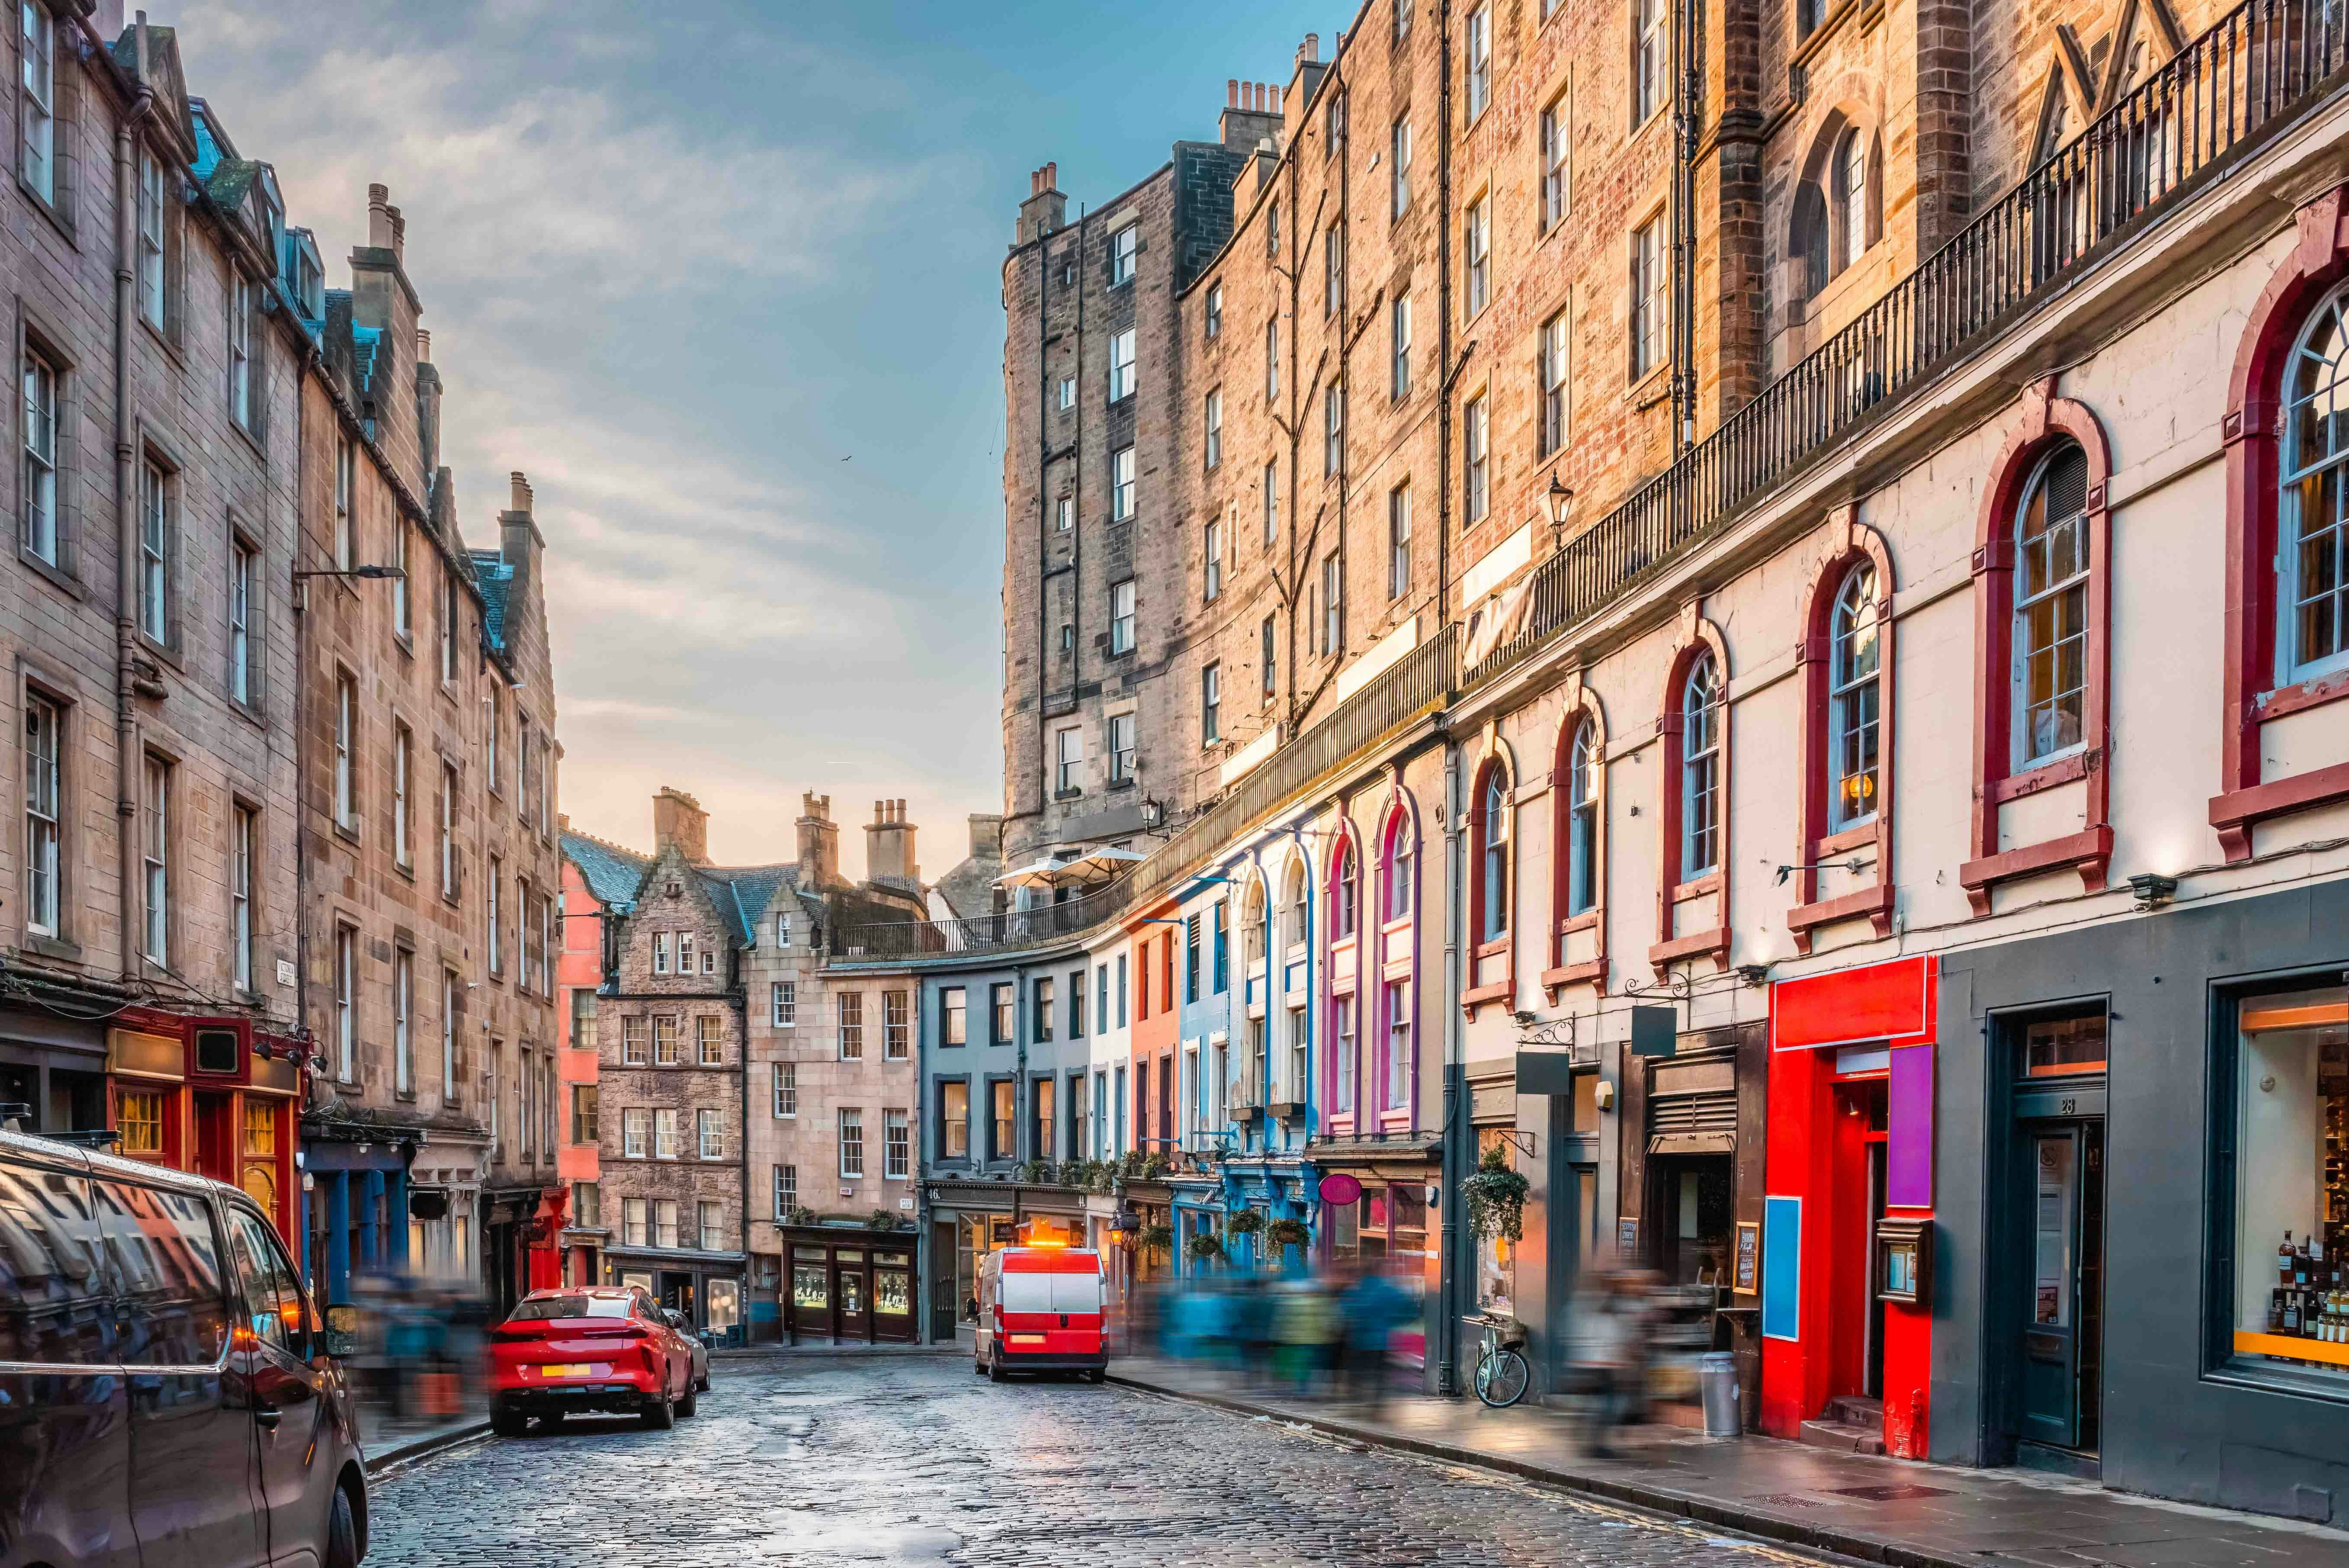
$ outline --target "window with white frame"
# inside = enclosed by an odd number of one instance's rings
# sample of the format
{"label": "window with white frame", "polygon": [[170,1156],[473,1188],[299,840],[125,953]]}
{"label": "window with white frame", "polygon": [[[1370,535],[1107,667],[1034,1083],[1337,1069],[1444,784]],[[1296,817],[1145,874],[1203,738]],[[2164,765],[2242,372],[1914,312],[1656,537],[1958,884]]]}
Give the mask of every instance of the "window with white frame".
{"label": "window with white frame", "polygon": [[395,1091],[402,1095],[413,1094],[415,1087],[411,1018],[413,956],[406,949],[395,951],[391,989],[391,1006],[395,1066]]}
{"label": "window with white frame", "polygon": [[622,1063],[626,1066],[644,1066],[649,1064],[648,1033],[649,1026],[647,1017],[631,1016],[623,1018]]}
{"label": "window with white frame", "polygon": [[444,897],[453,899],[458,893],[458,846],[455,818],[459,784],[455,767],[445,763],[441,767],[441,786],[437,806],[440,891]]}
{"label": "window with white frame", "polygon": [[27,872],[26,914],[27,928],[35,934],[53,938],[61,936],[63,850],[63,708],[47,697],[28,691],[25,706],[26,813],[25,851]]}
{"label": "window with white frame", "polygon": [[883,993],[885,1041],[884,1060],[903,1061],[910,1059],[912,1016],[911,993],[905,990],[889,990]]}
{"label": "window with white frame", "polygon": [[1410,484],[1406,481],[1390,491],[1388,507],[1389,531],[1389,595],[1391,600],[1401,598],[1409,589],[1411,581],[1412,511]]}
{"label": "window with white frame", "polygon": [[1055,503],[1055,531],[1061,532],[1070,531],[1073,527],[1075,512],[1075,503],[1072,496],[1058,497]]}
{"label": "window with white frame", "polygon": [[2282,381],[2288,407],[2281,426],[2278,575],[2275,679],[2279,686],[2327,676],[2349,666],[2349,418],[2344,418],[2344,350],[2349,350],[2349,291],[2335,291],[2318,306],[2298,337]]}
{"label": "window with white frame", "polygon": [[1133,580],[1129,579],[1112,586],[1111,592],[1109,651],[1112,655],[1131,653],[1135,648],[1137,585]]}
{"label": "window with white frame", "polygon": [[[52,566],[61,565],[58,511],[59,420],[62,376],[54,364],[28,345],[23,356],[24,414],[20,542],[26,551]],[[47,13],[37,5],[27,3],[26,12],[39,11],[46,22]]]}
{"label": "window with white frame", "polygon": [[1211,284],[1206,297],[1203,313],[1203,333],[1206,339],[1211,342],[1218,338],[1221,331],[1223,310],[1223,294],[1221,283]]}
{"label": "window with white frame", "polygon": [[1412,151],[1412,132],[1408,119],[1396,120],[1391,128],[1390,175],[1391,193],[1391,216],[1398,220],[1408,209],[1411,200],[1410,172]]}
{"label": "window with white frame", "polygon": [[1465,316],[1472,320],[1485,309],[1490,299],[1491,198],[1480,197],[1470,205],[1464,222],[1464,249],[1465,253]]}
{"label": "window with white frame", "polygon": [[861,992],[846,991],[835,994],[838,1051],[842,1060],[861,1060],[864,1056],[864,997]]}
{"label": "window with white frame", "polygon": [[1632,237],[1630,260],[1630,376],[1635,382],[1662,363],[1667,282],[1663,254],[1662,217],[1659,215],[1639,227]]}
{"label": "window with white frame", "polygon": [[1117,231],[1111,239],[1111,285],[1115,286],[1130,283],[1133,278],[1138,250],[1138,226],[1129,224]]}
{"label": "window with white frame", "polygon": [[257,288],[239,272],[231,280],[227,331],[230,411],[237,424],[251,432],[257,419],[253,358],[252,325],[256,304]]}
{"label": "window with white frame", "polygon": [[1570,129],[1564,94],[1542,110],[1537,129],[1541,171],[1541,222],[1546,233],[1563,222],[1568,202],[1570,156]]}
{"label": "window with white frame", "polygon": [[712,942],[703,945],[700,955],[700,974],[706,976],[715,975],[719,947],[718,943]]}
{"label": "window with white frame", "polygon": [[1325,656],[1340,653],[1343,645],[1343,579],[1340,557],[1334,552],[1323,558],[1321,573],[1321,601],[1320,651]]}
{"label": "window with white frame", "polygon": [[791,914],[787,912],[779,912],[774,915],[773,940],[778,950],[787,950],[792,944],[792,931]]}
{"label": "window with white frame", "polygon": [[698,1203],[698,1244],[702,1250],[714,1252],[724,1250],[723,1207],[717,1202],[703,1200]]}
{"label": "window with white frame", "polygon": [[1221,680],[1219,663],[1211,663],[1203,667],[1201,676],[1201,737],[1203,745],[1217,743],[1221,738],[1220,730]]}
{"label": "window with white frame", "polygon": [[1135,393],[1137,381],[1136,353],[1136,329],[1129,327],[1112,334],[1110,344],[1108,380],[1108,400],[1113,404]]}
{"label": "window with white frame", "polygon": [[1205,466],[1211,470],[1220,466],[1222,456],[1222,435],[1223,411],[1220,389],[1209,392],[1205,400],[1203,418],[1204,433]]}
{"label": "window with white frame", "polygon": [[696,1017],[698,1057],[698,1064],[705,1067],[720,1067],[725,1065],[723,1018],[713,1015],[702,1015]]}
{"label": "window with white frame", "polygon": [[1055,789],[1057,794],[1067,795],[1081,790],[1083,760],[1081,729],[1076,727],[1069,727],[1056,732]]}
{"label": "window with white frame", "polygon": [[864,1158],[862,1109],[843,1107],[839,1111],[838,1131],[841,1176],[844,1179],[862,1178],[864,1174]]}
{"label": "window with white frame", "polygon": [[772,1169],[774,1218],[780,1221],[787,1219],[799,1206],[797,1174],[795,1165],[777,1164]]}
{"label": "window with white frame", "polygon": [[231,539],[228,563],[228,690],[233,701],[250,706],[256,694],[254,655],[254,615],[255,607],[253,590],[257,565],[257,553],[239,537]]}
{"label": "window with white frame", "polygon": [[145,758],[142,805],[142,846],[144,871],[144,956],[151,963],[167,968],[171,961],[171,888],[170,861],[174,833],[171,798],[173,767],[162,758],[150,754]]}
{"label": "window with white frame", "polygon": [[20,0],[20,119],[19,173],[26,186],[44,201],[56,206],[58,197],[55,138],[57,103],[55,67],[55,22],[47,6],[39,0]]}
{"label": "window with white frame", "polygon": [[1269,548],[1278,539],[1279,521],[1279,497],[1277,459],[1270,459],[1264,464],[1261,484],[1262,497],[1263,543]]}
{"label": "window with white frame", "polygon": [[1109,778],[1112,784],[1132,782],[1135,773],[1135,716],[1131,713],[1110,716],[1107,722]]}
{"label": "window with white frame", "polygon": [[1324,295],[1325,316],[1334,316],[1340,310],[1344,295],[1345,272],[1345,231],[1343,221],[1330,223],[1324,235]]}
{"label": "window with white frame", "polygon": [[910,1129],[908,1112],[903,1109],[884,1109],[885,1148],[885,1178],[902,1180],[910,1177],[911,1159]]}
{"label": "window with white frame", "polygon": [[[461,1099],[460,1079],[457,1022],[462,984],[454,971],[444,969],[440,1016],[440,1080],[444,1104],[455,1106]],[[592,1002],[592,993],[583,993],[585,996]]]}
{"label": "window with white frame", "polygon": [[1302,1006],[1290,1009],[1288,1016],[1288,1058],[1287,1066],[1288,1099],[1300,1102],[1306,1100],[1309,1084],[1310,1049],[1309,1010]]}
{"label": "window with white frame", "polygon": [[1261,621],[1259,630],[1259,652],[1261,674],[1261,696],[1268,700],[1275,694],[1277,686],[1277,643],[1275,616],[1268,614]]}
{"label": "window with white frame", "polygon": [[1567,433],[1568,400],[1568,315],[1562,311],[1543,325],[1539,341],[1539,370],[1541,403],[1539,452],[1545,459],[1563,449]]}
{"label": "window with white frame", "polygon": [[1863,562],[1852,568],[1838,593],[1834,608],[1829,665],[1830,817],[1838,830],[1873,819],[1878,808],[1879,603],[1874,565]]}
{"label": "window with white frame", "polygon": [[336,569],[348,570],[357,565],[357,524],[355,500],[356,445],[348,437],[338,437],[336,448],[335,494],[335,550]]}
{"label": "window with white frame", "polygon": [[1479,828],[1482,843],[1481,885],[1482,898],[1476,934],[1479,943],[1489,943],[1508,936],[1511,925],[1511,894],[1514,867],[1511,830],[1514,815],[1511,789],[1506,769],[1495,764],[1487,771],[1481,806]]}
{"label": "window with white frame", "polygon": [[2049,760],[2082,745],[2085,736],[2090,568],[2085,506],[2087,467],[2080,447],[2067,442],[2043,460],[2029,483],[2017,521],[2014,583],[2013,751],[2017,769]]}
{"label": "window with white frame", "polygon": [[1267,202],[1267,219],[1265,226],[1265,247],[1268,257],[1278,256],[1280,236],[1280,207],[1278,196],[1275,195]]}
{"label": "window with white frame", "polygon": [[655,1066],[672,1067],[681,1065],[680,1047],[680,1019],[675,1015],[656,1015],[652,1020]]}
{"label": "window with white frame", "polygon": [[1468,118],[1472,122],[1482,114],[1491,100],[1493,74],[1491,7],[1489,4],[1476,7],[1466,18],[1464,62],[1466,107]]}
{"label": "window with white frame", "polygon": [[346,674],[337,679],[334,761],[335,817],[336,824],[347,830],[357,828],[355,748],[357,737],[357,682]]}
{"label": "window with white frame", "polygon": [[771,984],[771,1024],[776,1027],[790,1027],[795,1025],[796,1005],[796,993],[795,981],[778,981]]}
{"label": "window with white frame", "polygon": [[1391,342],[1391,395],[1397,400],[1408,395],[1411,384],[1411,357],[1413,322],[1412,301],[1407,293],[1393,298],[1390,307]]}
{"label": "window with white frame", "polygon": [[254,860],[258,836],[257,811],[241,804],[233,807],[230,874],[232,906],[233,976],[236,988],[250,994],[254,988],[254,930],[253,914]]}
{"label": "window with white frame", "polygon": [[624,1245],[641,1248],[649,1243],[647,1217],[648,1212],[648,1199],[626,1197],[622,1201],[622,1241]]}
{"label": "window with white frame", "polygon": [[671,1161],[678,1159],[681,1151],[680,1141],[681,1110],[672,1108],[656,1108],[653,1117],[653,1157],[657,1160]]}
{"label": "window with white frame", "polygon": [[407,725],[395,723],[392,757],[392,844],[394,863],[406,868],[411,863],[410,823],[410,776],[412,762],[412,735]]}
{"label": "window with white frame", "polygon": [[502,720],[502,701],[498,683],[492,681],[486,701],[488,715],[484,728],[482,755],[484,784],[492,794],[499,793],[501,789],[499,747]]}
{"label": "window with white frame", "polygon": [[1130,445],[1119,449],[1112,454],[1112,518],[1113,521],[1130,521],[1136,513],[1136,449]]}
{"label": "window with white frame", "polygon": [[391,530],[391,563],[401,573],[391,580],[390,588],[394,628],[398,635],[404,639],[412,638],[412,598],[409,583],[410,527],[405,518],[395,518]]}
{"label": "window with white frame", "polygon": [[1599,761],[1595,725],[1586,718],[1578,725],[1569,750],[1567,789],[1568,814],[1567,842],[1566,914],[1571,918],[1589,912],[1597,903],[1598,790]]}
{"label": "window with white frame", "polygon": [[141,464],[140,507],[139,581],[139,631],[156,644],[168,643],[170,628],[171,564],[174,492],[173,476],[150,458]]}
{"label": "window with white frame", "polygon": [[1635,127],[1643,123],[1662,107],[1666,87],[1666,58],[1665,6],[1662,0],[1633,0],[1632,122]]}
{"label": "window with white frame", "polygon": [[1490,447],[1489,404],[1486,396],[1481,393],[1464,405],[1463,418],[1464,517],[1467,526],[1479,524],[1490,512]]}
{"label": "window with white frame", "polygon": [[1344,412],[1342,388],[1336,384],[1325,389],[1324,407],[1325,441],[1325,477],[1334,477],[1342,471],[1344,461]]}
{"label": "window with white frame", "polygon": [[151,150],[142,150],[140,155],[140,188],[138,201],[138,284],[140,314],[158,331],[167,325],[166,232],[167,170]]}
{"label": "window with white frame", "polygon": [[670,973],[669,934],[665,932],[657,931],[651,934],[652,954],[652,973],[657,975],[665,975]]}
{"label": "window with white frame", "polygon": [[653,1202],[654,1219],[654,1233],[651,1244],[660,1248],[674,1249],[681,1244],[679,1227],[679,1205],[675,1200],[657,1199]]}
{"label": "window with white frame", "polygon": [[357,1047],[356,992],[357,975],[357,934],[355,927],[337,925],[335,936],[335,999],[336,1068],[338,1080],[346,1083],[356,1082]]}
{"label": "window with white frame", "polygon": [[1264,335],[1265,379],[1265,393],[1268,407],[1278,397],[1280,382],[1280,361],[1277,320],[1267,321]]}
{"label": "window with white frame", "polygon": [[647,1109],[626,1109],[623,1112],[623,1154],[626,1159],[641,1160],[649,1157],[649,1137],[652,1112]]}
{"label": "window with white frame", "polygon": [[1717,667],[1710,653],[1700,655],[1684,679],[1681,697],[1682,739],[1682,780],[1681,881],[1692,882],[1719,869],[1719,813],[1721,689]]}
{"label": "window with white frame", "polygon": [[1858,261],[1868,248],[1868,185],[1867,169],[1868,139],[1857,128],[1847,130],[1837,148],[1832,172],[1834,211],[1840,232],[1842,265]]}
{"label": "window with white frame", "polygon": [[716,1109],[704,1109],[697,1110],[697,1158],[705,1161],[716,1161],[724,1158],[724,1142],[722,1115]]}
{"label": "window with white frame", "polygon": [[1203,599],[1211,603],[1221,595],[1223,573],[1223,523],[1218,520],[1205,525],[1203,542]]}
{"label": "window with white frame", "polygon": [[1408,980],[1399,979],[1384,983],[1384,1021],[1386,1039],[1385,1108],[1401,1109],[1409,1104],[1412,1059],[1412,1017]]}
{"label": "window with white frame", "polygon": [[798,1088],[796,1078],[796,1064],[792,1062],[777,1062],[771,1065],[771,1114],[774,1119],[788,1119],[796,1118],[798,1110]]}
{"label": "window with white frame", "polygon": [[678,934],[678,972],[681,976],[694,974],[696,959],[696,938],[694,933],[682,932]]}
{"label": "window with white frame", "polygon": [[1325,159],[1335,156],[1346,138],[1348,108],[1346,94],[1341,90],[1333,90],[1329,96],[1325,105],[1323,119],[1324,150]]}

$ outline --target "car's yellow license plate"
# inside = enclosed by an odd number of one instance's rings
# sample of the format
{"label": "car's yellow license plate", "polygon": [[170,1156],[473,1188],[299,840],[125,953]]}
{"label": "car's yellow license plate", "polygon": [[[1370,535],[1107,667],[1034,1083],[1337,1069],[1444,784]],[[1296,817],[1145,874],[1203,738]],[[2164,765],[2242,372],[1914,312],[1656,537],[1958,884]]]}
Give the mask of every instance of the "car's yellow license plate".
{"label": "car's yellow license plate", "polygon": [[1046,1342],[1046,1336],[1036,1333],[1013,1333],[1008,1336],[1009,1344],[1040,1346]]}
{"label": "car's yellow license plate", "polygon": [[549,1378],[563,1377],[584,1377],[589,1376],[591,1371],[591,1364],[549,1364],[542,1367],[542,1375]]}

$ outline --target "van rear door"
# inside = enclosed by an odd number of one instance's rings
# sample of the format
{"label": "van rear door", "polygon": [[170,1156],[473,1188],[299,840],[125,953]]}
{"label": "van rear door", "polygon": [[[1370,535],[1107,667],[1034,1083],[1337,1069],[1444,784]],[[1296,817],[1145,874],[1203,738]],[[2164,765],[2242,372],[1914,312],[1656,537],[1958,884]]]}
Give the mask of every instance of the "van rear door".
{"label": "van rear door", "polygon": [[1052,1284],[1052,1303],[1058,1322],[1052,1344],[1054,1354],[1097,1356],[1102,1352],[1104,1328],[1102,1279],[1098,1272],[1056,1274],[1050,1276]]}

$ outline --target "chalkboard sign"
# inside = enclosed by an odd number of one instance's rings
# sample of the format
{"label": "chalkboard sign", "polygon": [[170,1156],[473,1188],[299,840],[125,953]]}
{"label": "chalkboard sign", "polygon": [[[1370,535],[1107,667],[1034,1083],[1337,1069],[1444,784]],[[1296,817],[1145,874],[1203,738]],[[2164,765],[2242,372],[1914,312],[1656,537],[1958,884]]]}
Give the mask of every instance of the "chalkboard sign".
{"label": "chalkboard sign", "polygon": [[1619,1235],[1618,1251],[1627,1261],[1638,1251],[1639,1222],[1636,1217],[1623,1217],[1619,1220]]}
{"label": "chalkboard sign", "polygon": [[1797,1197],[1769,1196],[1764,1201],[1761,1304],[1763,1336],[1792,1342],[1799,1338],[1799,1307],[1802,1200]]}
{"label": "chalkboard sign", "polygon": [[1736,1295],[1757,1295],[1761,1227],[1759,1222],[1739,1222],[1735,1227],[1735,1247],[1733,1260],[1733,1288]]}

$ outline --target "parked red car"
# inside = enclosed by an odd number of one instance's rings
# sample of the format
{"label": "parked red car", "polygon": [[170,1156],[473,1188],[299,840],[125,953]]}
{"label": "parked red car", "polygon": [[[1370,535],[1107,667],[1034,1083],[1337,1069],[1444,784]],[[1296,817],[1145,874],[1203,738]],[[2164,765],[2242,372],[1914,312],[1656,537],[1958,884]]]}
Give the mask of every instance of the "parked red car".
{"label": "parked red car", "polygon": [[491,1332],[492,1429],[502,1436],[520,1436],[533,1418],[551,1430],[568,1414],[592,1412],[637,1413],[647,1427],[667,1430],[678,1416],[693,1417],[698,1405],[692,1346],[644,1290],[632,1287],[561,1287],[534,1291],[517,1305],[511,1317]]}

